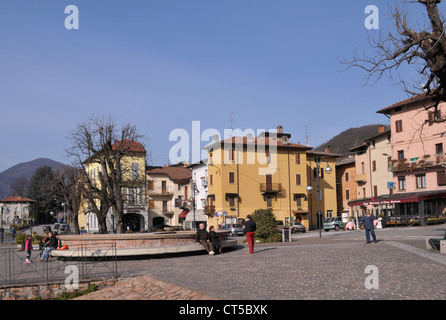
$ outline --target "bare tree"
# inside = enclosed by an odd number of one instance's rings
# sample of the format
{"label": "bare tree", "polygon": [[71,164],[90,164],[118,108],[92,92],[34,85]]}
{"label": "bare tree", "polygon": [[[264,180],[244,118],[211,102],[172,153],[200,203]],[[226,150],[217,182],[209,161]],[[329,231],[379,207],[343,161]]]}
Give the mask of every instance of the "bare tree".
{"label": "bare tree", "polygon": [[29,185],[29,181],[26,177],[22,176],[20,176],[12,182],[11,187],[11,196],[15,196],[26,197],[28,192]]}
{"label": "bare tree", "polygon": [[410,2],[422,5],[427,15],[424,22],[424,26],[417,31],[409,25],[406,7],[402,9],[396,3],[391,15],[395,25],[395,30],[391,31],[385,36],[381,34],[378,40],[368,40],[375,52],[373,56],[368,56],[364,53],[360,54],[355,50],[353,60],[341,62],[349,68],[358,66],[367,72],[366,78],[368,83],[371,79],[379,80],[385,75],[394,78],[394,73],[405,63],[415,67],[419,73],[423,82],[420,88],[419,83],[410,85],[407,80],[397,79],[409,95],[429,101],[425,108],[429,109],[433,108],[435,117],[430,121],[439,122],[446,121],[437,113],[439,103],[446,100],[446,40],[444,19],[439,11],[440,0],[418,0]]}
{"label": "bare tree", "polygon": [[78,215],[80,211],[81,200],[83,189],[83,183],[81,174],[79,170],[75,168],[71,167],[64,167],[64,168],[54,172],[54,178],[55,187],[58,191],[63,197],[69,220],[72,221],[76,235],[80,233],[78,219]]}
{"label": "bare tree", "polygon": [[[124,182],[123,177],[129,169],[122,162],[123,157],[126,153],[130,152],[135,143],[142,146],[138,141],[142,140],[144,136],[138,133],[136,127],[127,123],[119,127],[113,118],[105,116],[96,116],[82,123],[78,124],[76,128],[70,132],[69,138],[73,146],[67,150],[67,154],[75,160],[75,165],[83,172],[84,189],[83,195],[88,202],[90,211],[97,215],[100,233],[107,233],[106,220],[106,216],[110,208],[112,208],[115,216],[116,228],[118,233],[123,232],[122,222],[124,211],[124,199],[123,192]],[[91,164],[96,164],[99,170],[92,172],[87,170]]]}

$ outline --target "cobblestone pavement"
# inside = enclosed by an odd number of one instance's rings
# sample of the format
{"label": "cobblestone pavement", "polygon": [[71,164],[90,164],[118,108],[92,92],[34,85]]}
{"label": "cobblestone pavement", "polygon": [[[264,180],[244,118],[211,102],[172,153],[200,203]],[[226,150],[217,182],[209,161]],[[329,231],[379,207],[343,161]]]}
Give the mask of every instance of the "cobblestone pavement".
{"label": "cobblestone pavement", "polygon": [[[362,235],[357,238],[305,238],[289,243],[265,244],[257,245],[253,255],[247,254],[247,248],[241,245],[236,249],[214,256],[202,255],[157,259],[119,261],[118,270],[124,279],[112,287],[106,288],[85,296],[81,299],[164,299],[168,300],[181,299],[277,300],[369,299],[424,300],[446,300],[446,256],[423,249],[426,239],[414,238],[383,238],[377,243],[366,244]],[[368,277],[377,276],[377,282],[373,282],[376,288],[366,289],[366,283],[372,283]],[[376,267],[372,273],[366,271],[367,265]]]}

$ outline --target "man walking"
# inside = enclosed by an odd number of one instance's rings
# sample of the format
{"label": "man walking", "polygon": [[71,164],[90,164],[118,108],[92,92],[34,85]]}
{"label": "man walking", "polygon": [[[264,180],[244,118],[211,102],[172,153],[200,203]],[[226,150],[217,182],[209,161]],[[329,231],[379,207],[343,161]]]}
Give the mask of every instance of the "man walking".
{"label": "man walking", "polygon": [[374,230],[374,222],[375,218],[373,214],[370,213],[370,209],[366,211],[366,216],[363,216],[362,221],[366,234],[366,239],[367,243],[370,243],[370,235],[371,233],[374,242],[376,243],[376,236]]}
{"label": "man walking", "polygon": [[254,253],[254,246],[255,238],[256,224],[254,220],[252,220],[252,216],[248,214],[247,219],[249,220],[245,221],[241,221],[244,226],[248,244],[249,246],[249,253],[252,254]]}

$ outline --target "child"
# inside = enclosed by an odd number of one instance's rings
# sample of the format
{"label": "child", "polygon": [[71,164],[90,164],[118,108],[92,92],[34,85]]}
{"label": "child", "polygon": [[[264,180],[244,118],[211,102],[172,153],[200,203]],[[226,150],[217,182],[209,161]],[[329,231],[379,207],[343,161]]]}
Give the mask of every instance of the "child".
{"label": "child", "polygon": [[28,236],[26,241],[25,244],[25,249],[27,252],[27,254],[26,258],[25,263],[32,263],[31,259],[30,261],[31,254],[32,248],[33,250],[31,236]]}

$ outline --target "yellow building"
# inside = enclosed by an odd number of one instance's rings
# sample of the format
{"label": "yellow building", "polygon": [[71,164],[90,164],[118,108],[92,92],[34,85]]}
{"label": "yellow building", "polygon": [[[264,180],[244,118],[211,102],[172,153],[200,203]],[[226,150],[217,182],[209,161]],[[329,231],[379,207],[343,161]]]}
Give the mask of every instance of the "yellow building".
{"label": "yellow building", "polygon": [[[297,219],[309,227],[310,209],[306,189],[310,182],[308,178],[308,166],[312,164],[307,161],[307,152],[313,148],[289,142],[291,135],[284,133],[282,128],[278,127],[277,133],[264,132],[255,138],[251,135],[244,137],[238,137],[216,142],[206,148],[208,152],[208,178],[209,186],[208,205],[204,210],[209,216],[209,225],[215,226],[227,223],[235,223],[252,213],[257,209],[272,208],[277,220],[281,221],[286,225]],[[333,197],[336,205],[336,196]],[[336,212],[336,206],[332,209]]]}
{"label": "yellow building", "polygon": [[307,188],[309,204],[309,213],[307,216],[307,222],[306,227],[310,226],[310,229],[318,229],[318,225],[317,214],[319,209],[318,206],[318,198],[317,185],[319,182],[320,198],[319,196],[320,211],[322,214],[322,219],[329,217],[334,217],[338,216],[337,201],[336,166],[336,158],[340,157],[340,155],[331,153],[328,146],[327,146],[324,151],[318,151],[312,150],[307,152],[307,163],[308,185],[313,188]]}
{"label": "yellow building", "polygon": [[[124,201],[124,213],[123,222],[124,230],[138,231],[147,230],[148,226],[146,190],[146,176],[145,172],[146,166],[146,151],[140,143],[133,141],[125,140],[123,144],[121,141],[116,141],[112,146],[114,150],[120,150],[123,154],[121,161],[122,183],[122,193]],[[87,201],[84,199],[81,205],[81,211],[78,218],[80,228],[90,233],[98,232],[98,220],[95,214],[89,208]],[[91,181],[96,184],[100,185],[99,175],[102,170],[101,165],[98,160],[99,154],[85,162],[85,170]],[[116,225],[115,217],[111,208],[107,215],[107,231],[110,232],[116,230],[115,223]]]}

